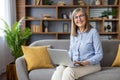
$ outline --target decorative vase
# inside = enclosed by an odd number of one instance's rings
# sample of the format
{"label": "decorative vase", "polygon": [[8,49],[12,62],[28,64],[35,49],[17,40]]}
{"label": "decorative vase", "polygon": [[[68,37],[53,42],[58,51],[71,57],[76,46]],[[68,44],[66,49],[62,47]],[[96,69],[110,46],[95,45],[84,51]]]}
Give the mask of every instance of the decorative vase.
{"label": "decorative vase", "polygon": [[72,12],[73,11],[69,12],[69,19],[72,19]]}
{"label": "decorative vase", "polygon": [[83,0],[80,0],[78,1],[79,5],[84,6],[85,4]]}
{"label": "decorative vase", "polygon": [[112,15],[108,15],[108,18],[111,19],[114,17]]}
{"label": "decorative vase", "polygon": [[46,26],[45,28],[45,32],[48,32],[48,28]]}
{"label": "decorative vase", "polygon": [[100,0],[96,0],[95,5],[100,5],[100,3],[101,5]]}
{"label": "decorative vase", "polygon": [[18,80],[17,76],[15,63],[12,63],[8,64],[6,68],[7,76],[7,80]]}

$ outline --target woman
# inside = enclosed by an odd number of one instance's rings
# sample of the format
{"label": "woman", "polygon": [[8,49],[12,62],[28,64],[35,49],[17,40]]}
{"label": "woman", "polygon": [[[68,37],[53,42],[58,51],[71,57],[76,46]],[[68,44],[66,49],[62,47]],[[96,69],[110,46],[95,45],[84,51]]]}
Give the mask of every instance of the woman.
{"label": "woman", "polygon": [[88,19],[88,17],[85,11],[81,8],[78,8],[74,10],[72,14],[72,26],[70,40],[70,45],[69,54],[71,58],[71,59],[75,65],[76,66],[78,67],[67,67],[62,65],[58,66],[56,70],[53,75],[51,80],[73,80],[78,79],[78,78],[91,73],[96,72],[100,70],[101,70],[100,63],[101,60],[103,56],[103,53],[101,43],[99,37],[99,35],[96,29],[91,27],[89,24]]}

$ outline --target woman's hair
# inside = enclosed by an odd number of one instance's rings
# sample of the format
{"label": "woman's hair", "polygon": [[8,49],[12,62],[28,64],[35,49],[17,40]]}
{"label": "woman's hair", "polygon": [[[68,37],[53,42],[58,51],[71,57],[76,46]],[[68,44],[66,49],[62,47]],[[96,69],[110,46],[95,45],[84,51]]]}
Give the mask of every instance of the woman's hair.
{"label": "woman's hair", "polygon": [[84,16],[85,14],[86,23],[84,27],[84,30],[88,31],[92,28],[91,27],[89,24],[87,13],[86,14],[85,10],[82,9],[84,8],[76,8],[72,13],[72,15],[71,20],[72,18],[71,23],[71,33],[73,36],[77,36],[77,31],[78,27],[75,25],[74,18],[76,14],[80,11],[83,12]]}

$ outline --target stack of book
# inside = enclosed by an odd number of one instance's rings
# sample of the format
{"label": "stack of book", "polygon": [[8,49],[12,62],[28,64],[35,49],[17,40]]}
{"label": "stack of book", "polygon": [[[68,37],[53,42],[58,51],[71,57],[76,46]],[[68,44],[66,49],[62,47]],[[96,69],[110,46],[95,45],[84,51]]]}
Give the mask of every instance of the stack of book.
{"label": "stack of book", "polygon": [[41,0],[34,0],[34,5],[40,5],[41,4]]}
{"label": "stack of book", "polygon": [[34,34],[35,32],[38,33],[42,32],[42,26],[38,25],[33,24],[35,25],[31,25],[31,30]]}

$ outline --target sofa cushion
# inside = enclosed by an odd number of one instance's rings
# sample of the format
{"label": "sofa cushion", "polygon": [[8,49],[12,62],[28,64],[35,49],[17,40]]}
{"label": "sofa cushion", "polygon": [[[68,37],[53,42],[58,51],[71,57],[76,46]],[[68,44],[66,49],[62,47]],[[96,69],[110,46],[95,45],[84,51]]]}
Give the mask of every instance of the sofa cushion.
{"label": "sofa cushion", "polygon": [[[120,69],[119,67],[103,67],[101,71],[89,74],[82,77],[76,80],[120,80],[120,75],[119,77]],[[32,80],[50,80],[55,70],[55,68],[51,68],[49,69],[39,69],[33,70],[29,72],[29,79]]]}
{"label": "sofa cushion", "polygon": [[55,70],[55,68],[51,68],[49,69],[38,69],[30,71],[29,75],[29,79],[32,80],[50,80]]}
{"label": "sofa cushion", "polygon": [[103,58],[101,62],[101,66],[104,67],[108,67],[109,66],[110,68],[116,56],[118,48],[118,44],[120,44],[120,40],[103,40],[102,42],[103,54]]}
{"label": "sofa cushion", "polygon": [[112,66],[116,67],[120,67],[120,43],[119,45],[117,55],[112,65]]}
{"label": "sofa cushion", "polygon": [[47,49],[47,47],[45,46],[34,47],[22,46],[22,48],[26,62],[27,62],[27,65],[28,71],[39,68],[52,68],[53,66],[51,63],[51,62]]}
{"label": "sofa cushion", "polygon": [[29,45],[30,46],[42,46],[51,45],[51,48],[58,49],[64,49],[69,50],[70,42],[71,41],[66,39],[64,40],[65,39],[61,40],[51,39],[48,39],[44,40],[39,40],[34,42]]}
{"label": "sofa cushion", "polygon": [[101,70],[101,71],[94,73],[86,75],[76,80],[120,80],[120,68],[118,67],[114,68],[116,67],[106,67]]}

